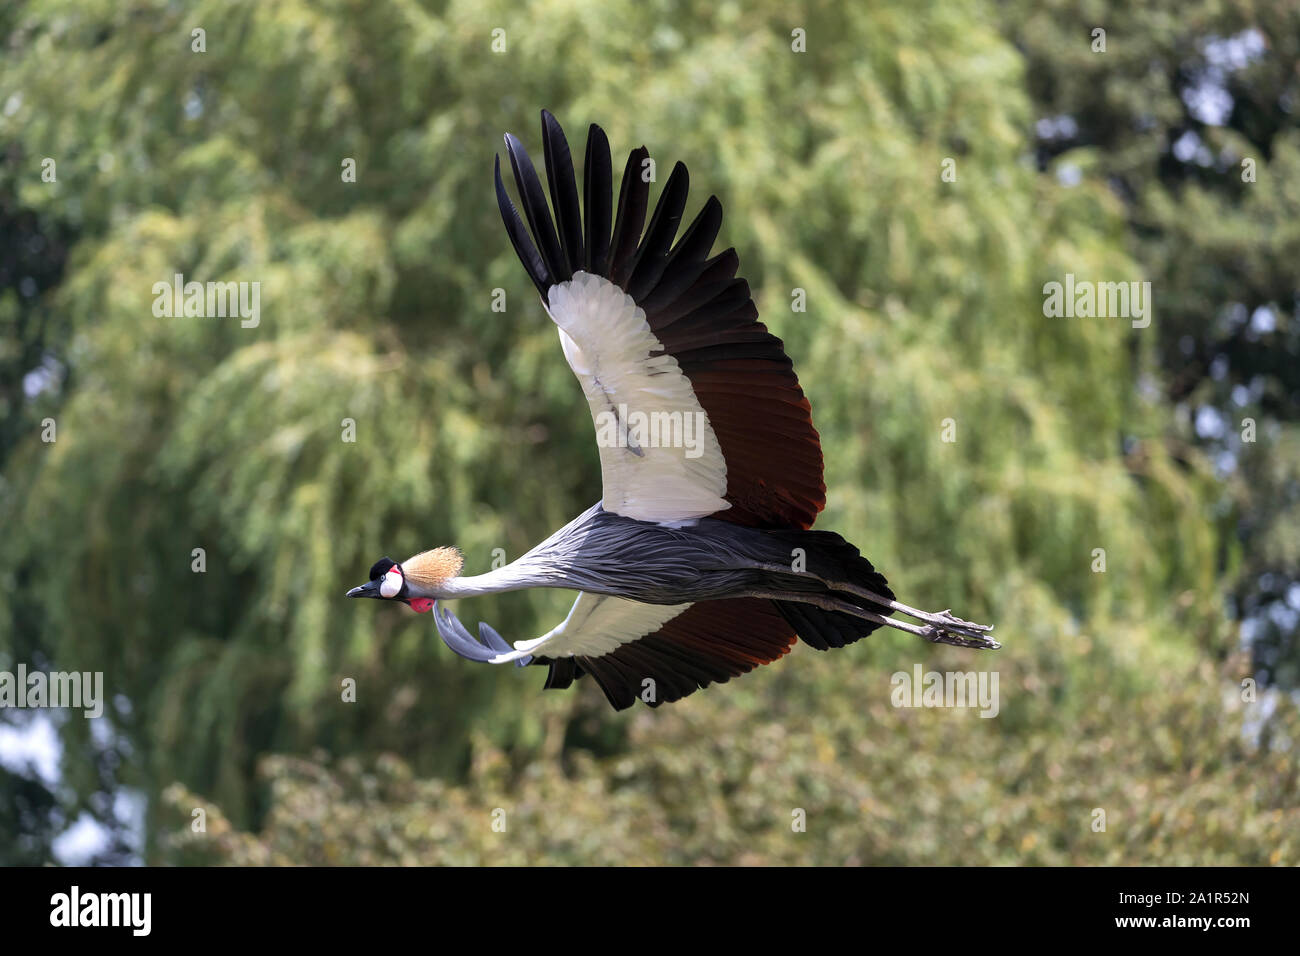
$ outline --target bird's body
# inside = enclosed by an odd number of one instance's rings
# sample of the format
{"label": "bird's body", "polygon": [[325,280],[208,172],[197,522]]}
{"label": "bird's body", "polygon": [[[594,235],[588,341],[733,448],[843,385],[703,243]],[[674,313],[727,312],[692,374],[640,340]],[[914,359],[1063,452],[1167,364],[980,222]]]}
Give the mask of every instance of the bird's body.
{"label": "bird's body", "polygon": [[[686,167],[675,166],[649,224],[644,146],[630,155],[615,206],[608,143],[597,125],[589,131],[581,206],[567,143],[553,117],[543,112],[543,137],[551,207],[526,152],[511,135],[505,140],[529,229],[506,194],[497,165],[496,192],[510,239],[559,331],[561,347],[587,398],[600,447],[603,499],[515,562],[486,574],[461,577],[459,556],[448,548],[425,552],[400,565],[387,559],[372,567],[371,581],[349,595],[397,598],[422,611],[442,600],[531,587],[569,588],[580,592],[568,619],[540,638],[511,645],[484,624],[476,641],[446,608],[433,608],[439,633],[454,651],[475,661],[548,664],[547,688],[562,687],[589,672],[615,707],[670,701],[783,656],[798,638],[820,650],[847,645],[885,624],[940,642],[994,648],[984,626],[899,605],[885,580],[855,548],[834,532],[809,530],[825,501],[821,449],[810,408],[781,344],[760,322],[733,249],[708,257],[721,222],[721,207],[713,196],[674,244],[686,198]],[[920,626],[893,620],[895,611],[920,619]]]}
{"label": "bird's body", "polygon": [[861,576],[879,591],[889,594],[883,578],[867,566],[851,569],[829,564],[832,551],[849,547],[842,538],[830,532],[780,531],[750,528],[708,517],[689,527],[671,527],[608,513],[597,503],[514,563],[480,576],[459,579],[440,589],[442,597],[463,597],[514,589],[513,585],[565,588],[657,605],[670,605],[788,591],[818,593],[834,582]]}

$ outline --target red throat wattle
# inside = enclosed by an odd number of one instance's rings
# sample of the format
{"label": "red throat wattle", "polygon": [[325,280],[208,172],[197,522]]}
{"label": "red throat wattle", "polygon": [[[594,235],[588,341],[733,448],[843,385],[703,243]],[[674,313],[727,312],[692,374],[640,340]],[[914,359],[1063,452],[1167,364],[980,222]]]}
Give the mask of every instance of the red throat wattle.
{"label": "red throat wattle", "polygon": [[425,613],[431,611],[435,602],[431,599],[427,598],[414,598],[409,600],[409,606],[418,613]]}

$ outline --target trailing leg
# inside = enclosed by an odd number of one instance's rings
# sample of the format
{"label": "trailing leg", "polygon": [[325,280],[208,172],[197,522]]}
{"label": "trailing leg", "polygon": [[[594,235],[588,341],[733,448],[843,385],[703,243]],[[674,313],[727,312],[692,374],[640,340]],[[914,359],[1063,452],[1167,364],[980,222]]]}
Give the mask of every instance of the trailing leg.
{"label": "trailing leg", "polygon": [[905,606],[891,607],[898,602],[881,600],[877,602],[867,594],[867,599],[927,622],[920,626],[892,618],[842,599],[832,594],[768,593],[760,595],[777,601],[809,604],[827,611],[845,614],[858,619],[901,630],[935,643],[983,649],[998,649],[1002,645],[985,634],[992,627],[961,621],[946,611],[939,614],[913,613],[912,609],[902,610]]}
{"label": "trailing leg", "polygon": [[[844,591],[924,622],[931,629],[966,638],[970,642],[958,646],[999,647],[998,643],[985,637],[985,633],[993,630],[993,625],[982,625],[955,617],[949,609],[939,612],[924,612],[851,584],[832,583],[832,590]],[[912,630],[891,620],[890,625],[906,630]],[[940,643],[959,643],[944,640]]]}

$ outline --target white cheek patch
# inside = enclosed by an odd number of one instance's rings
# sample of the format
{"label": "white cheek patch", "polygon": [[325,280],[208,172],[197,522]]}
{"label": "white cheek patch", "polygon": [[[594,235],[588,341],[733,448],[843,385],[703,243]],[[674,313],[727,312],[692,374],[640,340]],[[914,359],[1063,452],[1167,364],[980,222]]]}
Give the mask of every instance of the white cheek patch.
{"label": "white cheek patch", "polygon": [[382,597],[387,598],[393,598],[401,591],[403,584],[403,578],[401,572],[395,567],[390,569],[384,576],[381,582],[379,590]]}

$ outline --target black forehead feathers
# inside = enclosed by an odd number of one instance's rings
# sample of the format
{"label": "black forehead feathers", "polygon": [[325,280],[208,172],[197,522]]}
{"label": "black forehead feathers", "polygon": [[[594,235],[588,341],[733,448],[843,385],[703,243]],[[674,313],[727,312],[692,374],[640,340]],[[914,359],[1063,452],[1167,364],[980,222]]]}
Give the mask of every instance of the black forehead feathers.
{"label": "black forehead feathers", "polygon": [[369,580],[373,581],[379,578],[383,575],[391,568],[395,566],[396,562],[386,556],[377,561],[371,568],[369,574]]}

